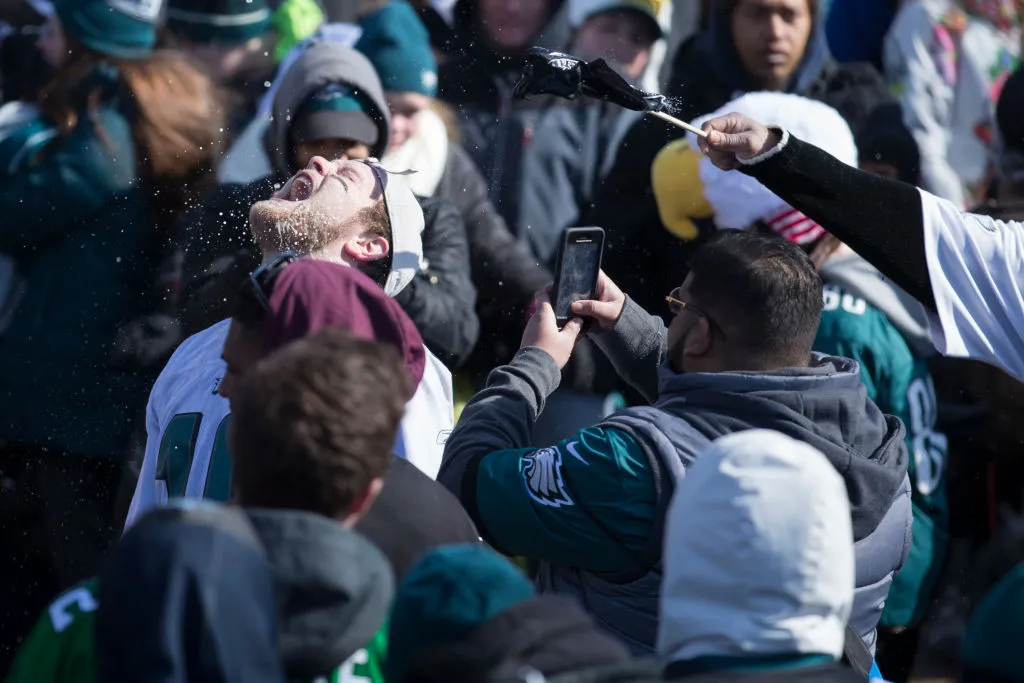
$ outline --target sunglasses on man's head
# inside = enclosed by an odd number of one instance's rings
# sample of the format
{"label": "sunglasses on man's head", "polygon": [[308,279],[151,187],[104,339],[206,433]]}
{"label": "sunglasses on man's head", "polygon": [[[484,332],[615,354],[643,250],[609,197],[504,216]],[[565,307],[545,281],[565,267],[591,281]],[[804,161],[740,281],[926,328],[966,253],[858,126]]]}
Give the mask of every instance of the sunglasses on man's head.
{"label": "sunglasses on man's head", "polygon": [[270,261],[261,265],[249,275],[249,279],[254,295],[264,311],[269,311],[269,298],[265,289],[274,273],[285,266],[300,259],[294,252],[286,251],[280,254]]}

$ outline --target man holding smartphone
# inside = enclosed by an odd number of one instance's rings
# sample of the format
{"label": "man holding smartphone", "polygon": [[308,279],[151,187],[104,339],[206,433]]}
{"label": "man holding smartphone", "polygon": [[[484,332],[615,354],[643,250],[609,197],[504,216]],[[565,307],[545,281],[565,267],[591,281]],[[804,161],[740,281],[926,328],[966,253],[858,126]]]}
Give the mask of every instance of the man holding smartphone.
{"label": "man holding smartphone", "polygon": [[869,646],[873,646],[877,620],[894,576],[909,550],[911,517],[903,424],[887,417],[865,396],[854,361],[811,353],[821,314],[822,285],[808,257],[798,247],[773,236],[728,231],[699,249],[687,280],[665,297],[675,316],[669,328],[628,299],[604,274],[599,279],[595,300],[576,302],[572,312],[595,321],[592,337],[612,361],[618,373],[653,404],[623,410],[557,444],[538,449],[531,441],[531,428],[557,384],[582,327],[582,318],[573,318],[560,330],[551,304],[543,293],[514,360],[490,374],[486,388],[468,404],[447,444],[438,480],[460,497],[485,540],[503,553],[539,560],[538,582],[543,591],[567,593],[581,598],[602,625],[639,654],[653,652],[656,638],[663,520],[676,481],[711,442],[727,434],[758,428],[778,431],[820,449],[843,476],[850,496],[857,562],[857,588],[851,624]]}

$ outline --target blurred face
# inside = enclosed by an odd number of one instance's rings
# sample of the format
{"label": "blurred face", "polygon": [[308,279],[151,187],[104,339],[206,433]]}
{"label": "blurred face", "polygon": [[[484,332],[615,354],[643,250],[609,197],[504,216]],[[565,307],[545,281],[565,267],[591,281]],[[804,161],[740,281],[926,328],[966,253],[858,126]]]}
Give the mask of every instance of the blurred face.
{"label": "blurred face", "polygon": [[414,92],[399,92],[389,91],[385,93],[391,116],[391,123],[389,149],[396,149],[400,147],[411,137],[415,134],[418,114],[430,106],[430,98],[420,93]]}
{"label": "blurred face", "polygon": [[365,159],[371,157],[370,149],[363,143],[352,140],[337,138],[296,142],[293,146],[293,160],[294,167],[305,168],[313,158],[318,156],[327,159],[333,159],[336,163],[341,161]]}
{"label": "blurred face", "polygon": [[812,17],[808,0],[740,0],[732,15],[731,27],[733,42],[742,65],[762,88],[769,90],[784,90],[802,58],[812,31]]}
{"label": "blurred face", "polygon": [[362,161],[345,161],[331,162],[321,157],[313,157],[305,169],[294,175],[269,200],[257,202],[250,211],[250,224],[254,235],[265,252],[292,250],[308,254],[318,252],[330,244],[359,239],[365,229],[354,220],[362,210],[372,207],[381,198],[383,189],[373,169]]}
{"label": "blurred face", "polygon": [[861,169],[870,173],[894,180],[899,180],[899,171],[894,165],[887,163],[875,161],[863,161],[860,165]]}
{"label": "blurred face", "polygon": [[626,10],[613,10],[595,15],[587,20],[580,28],[576,36],[575,49],[577,53],[588,59],[603,57],[617,63],[623,67],[626,76],[631,79],[639,78],[649,62],[652,45],[656,39],[649,20],[637,12]]}
{"label": "blurred face", "polygon": [[[674,302],[668,302],[675,314],[669,326],[667,339],[669,360],[676,372],[693,372],[702,370],[701,358],[709,354],[712,349],[712,341],[713,330],[709,319],[692,307]],[[670,297],[689,305],[692,301],[689,289],[692,279],[691,274],[684,282],[682,286],[672,292]]]}
{"label": "blurred face", "polygon": [[38,47],[44,58],[51,68],[59,68],[67,58],[68,47],[64,31],[60,21],[55,13],[50,15],[41,29],[38,39]]}
{"label": "blurred face", "polygon": [[549,0],[479,0],[478,6],[479,18],[492,42],[501,50],[513,52],[526,47],[528,42],[542,30],[549,17]]}
{"label": "blurred face", "polygon": [[253,60],[263,48],[262,40],[258,37],[239,45],[228,45],[197,43],[191,43],[183,40],[179,42],[180,49],[190,57],[198,62],[212,78],[220,82],[228,81],[235,77],[241,69]]}
{"label": "blurred face", "polygon": [[260,330],[247,328],[239,324],[236,320],[232,319],[222,352],[222,357],[226,365],[226,372],[220,383],[217,394],[231,402],[233,387],[244,375],[251,368],[268,353]]}

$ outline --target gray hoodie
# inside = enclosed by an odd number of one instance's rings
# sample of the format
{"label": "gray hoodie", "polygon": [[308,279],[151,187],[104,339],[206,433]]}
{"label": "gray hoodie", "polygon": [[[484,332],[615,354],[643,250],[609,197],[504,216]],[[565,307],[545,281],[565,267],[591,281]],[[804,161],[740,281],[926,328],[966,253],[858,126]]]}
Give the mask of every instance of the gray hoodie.
{"label": "gray hoodie", "polygon": [[389,563],[379,550],[357,533],[326,517],[302,511],[251,508],[245,510],[264,547],[274,581],[278,605],[280,650],[289,680],[308,681],[320,676],[328,676],[351,656],[371,641],[385,620],[394,592],[394,583]]}
{"label": "gray hoodie", "polygon": [[282,78],[273,101],[271,120],[263,139],[266,153],[279,177],[289,177],[298,170],[292,167],[289,150],[290,146],[288,132],[293,119],[305,101],[318,89],[333,83],[343,83],[361,91],[373,102],[377,110],[372,116],[377,121],[380,132],[377,144],[371,151],[371,157],[382,158],[388,146],[390,127],[390,115],[379,78],[369,60],[356,50],[342,46],[329,40],[314,39]]}

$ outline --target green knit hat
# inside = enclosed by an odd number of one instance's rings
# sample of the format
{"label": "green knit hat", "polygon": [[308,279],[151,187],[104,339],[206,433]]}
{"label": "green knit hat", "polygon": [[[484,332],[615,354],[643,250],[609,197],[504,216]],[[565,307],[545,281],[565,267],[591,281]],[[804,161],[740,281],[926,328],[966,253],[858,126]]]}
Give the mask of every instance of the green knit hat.
{"label": "green knit hat", "polygon": [[519,569],[503,557],[481,545],[451,545],[435,549],[427,554],[409,570],[398,588],[389,626],[388,643],[388,656],[385,663],[385,680],[393,682],[402,681],[410,672],[416,659],[438,646],[454,643],[466,637],[473,629],[507,609],[531,598],[535,593],[532,585]]}
{"label": "green knit hat", "polygon": [[410,5],[402,0],[394,0],[362,21],[362,34],[354,47],[361,52],[370,60],[378,74],[385,90],[399,92],[416,92],[433,98],[437,91],[437,64],[430,46],[430,37],[415,11]]}
{"label": "green knit hat", "polygon": [[234,45],[243,43],[267,33],[271,25],[272,13],[268,0],[169,0],[167,12],[167,27],[175,34],[193,43]]}
{"label": "green knit hat", "polygon": [[101,54],[124,59],[137,59],[146,57],[151,53],[156,41],[156,32],[164,0],[55,0],[54,9],[64,30],[87,47]]}
{"label": "green knit hat", "polygon": [[1017,683],[1024,682],[1024,660],[1020,656],[1020,647],[1024,630],[1024,564],[1021,564],[996,583],[979,605],[970,619],[964,641],[962,654],[964,672],[961,680],[967,683],[978,681]]}
{"label": "green knit hat", "polygon": [[376,109],[368,97],[345,84],[332,83],[316,91],[301,106],[289,130],[291,137],[297,141],[309,141],[335,138],[358,141],[372,149],[378,142],[380,131],[378,124],[371,115]]}

